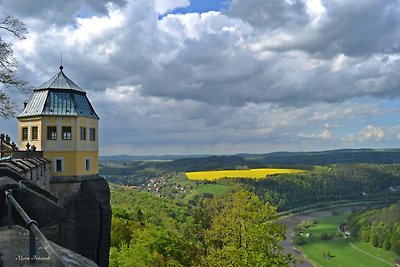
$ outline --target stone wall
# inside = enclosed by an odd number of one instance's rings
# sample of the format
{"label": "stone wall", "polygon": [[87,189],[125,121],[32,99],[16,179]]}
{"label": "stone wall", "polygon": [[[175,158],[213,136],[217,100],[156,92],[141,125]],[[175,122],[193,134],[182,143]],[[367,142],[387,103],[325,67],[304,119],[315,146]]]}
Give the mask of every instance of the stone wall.
{"label": "stone wall", "polygon": [[40,187],[45,190],[49,190],[50,178],[50,174],[51,162],[46,159],[42,157],[33,158],[27,157],[16,158],[12,158],[0,161],[0,167],[8,168],[16,172],[30,182],[34,183]]}

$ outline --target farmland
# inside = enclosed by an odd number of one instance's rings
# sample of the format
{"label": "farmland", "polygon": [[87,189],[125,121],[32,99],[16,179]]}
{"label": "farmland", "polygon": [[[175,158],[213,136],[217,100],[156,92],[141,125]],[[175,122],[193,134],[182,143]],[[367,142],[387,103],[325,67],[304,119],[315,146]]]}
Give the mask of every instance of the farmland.
{"label": "farmland", "polygon": [[285,174],[302,172],[305,170],[291,169],[284,169],[266,168],[261,169],[257,169],[239,170],[229,170],[209,171],[187,172],[185,173],[189,180],[216,180],[224,178],[248,178],[263,179],[270,175],[281,174]]}

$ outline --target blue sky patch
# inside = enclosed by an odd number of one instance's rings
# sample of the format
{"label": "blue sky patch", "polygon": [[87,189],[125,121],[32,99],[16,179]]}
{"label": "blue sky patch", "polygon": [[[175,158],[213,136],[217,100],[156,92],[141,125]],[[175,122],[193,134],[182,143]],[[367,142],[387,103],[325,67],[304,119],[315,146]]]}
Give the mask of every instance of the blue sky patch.
{"label": "blue sky patch", "polygon": [[183,8],[179,8],[169,13],[176,14],[197,13],[204,13],[210,11],[223,11],[227,9],[229,2],[230,1],[224,0],[193,0],[189,1],[191,2],[190,6]]}

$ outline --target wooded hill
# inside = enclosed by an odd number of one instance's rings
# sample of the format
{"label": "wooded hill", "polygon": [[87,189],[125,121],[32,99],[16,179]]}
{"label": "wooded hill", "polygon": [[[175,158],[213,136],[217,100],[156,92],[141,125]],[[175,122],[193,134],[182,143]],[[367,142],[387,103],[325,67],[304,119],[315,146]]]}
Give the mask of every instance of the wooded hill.
{"label": "wooded hill", "polygon": [[[336,150],[313,152],[276,152],[264,154],[241,154],[230,156],[193,155],[175,155],[153,156],[130,156],[126,155],[112,156],[100,156],[101,162],[110,162],[159,161],[169,161],[169,163],[165,162],[160,164],[166,167],[184,168],[183,171],[193,171],[197,170],[197,166],[202,166],[203,170],[211,168],[210,164],[214,165],[231,163],[238,164],[245,162],[253,166],[260,164],[287,164],[310,165],[326,165],[340,163],[400,163],[400,149],[341,149]],[[192,170],[191,166],[196,168]]]}
{"label": "wooded hill", "polygon": [[241,181],[260,196],[263,196],[265,200],[274,204],[282,211],[323,202],[331,202],[349,200],[355,201],[378,200],[393,200],[400,199],[400,164],[337,164],[321,167],[316,167],[312,170],[300,173],[270,176],[266,179],[257,181],[248,179]]}

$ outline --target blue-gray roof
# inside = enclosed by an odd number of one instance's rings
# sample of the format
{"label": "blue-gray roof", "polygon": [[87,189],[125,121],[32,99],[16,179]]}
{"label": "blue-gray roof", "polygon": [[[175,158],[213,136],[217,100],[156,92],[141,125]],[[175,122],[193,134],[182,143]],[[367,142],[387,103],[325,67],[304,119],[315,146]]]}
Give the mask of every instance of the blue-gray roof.
{"label": "blue-gray roof", "polygon": [[33,94],[27,104],[22,113],[17,117],[19,118],[35,116],[48,115],[71,116],[81,116],[99,119],[88,99],[85,92],[80,88],[64,74],[60,66],[60,72],[44,84],[34,90]]}

